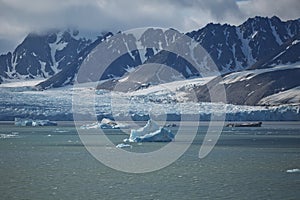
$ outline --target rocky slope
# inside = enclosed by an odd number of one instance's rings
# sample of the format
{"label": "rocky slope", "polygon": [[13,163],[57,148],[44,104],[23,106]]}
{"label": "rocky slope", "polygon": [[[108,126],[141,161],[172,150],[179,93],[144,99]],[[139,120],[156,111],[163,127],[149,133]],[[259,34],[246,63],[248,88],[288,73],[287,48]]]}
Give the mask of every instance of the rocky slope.
{"label": "rocky slope", "polygon": [[[21,79],[41,77],[49,78],[50,79],[38,86],[42,89],[63,86],[73,83],[80,65],[90,52],[100,43],[104,41],[110,44],[105,54],[108,55],[115,53],[117,48],[126,48],[129,50],[124,54],[120,55],[110,66],[102,77],[97,77],[100,79],[105,79],[113,77],[120,77],[130,70],[144,63],[158,63],[167,65],[173,68],[182,74],[185,78],[199,76],[199,72],[185,60],[169,52],[161,51],[165,46],[170,44],[175,39],[179,37],[180,33],[173,29],[165,30],[149,28],[139,36],[135,37],[129,34],[121,34],[123,41],[117,41],[115,37],[108,39],[113,35],[110,33],[100,37],[95,42],[79,36],[77,31],[52,31],[42,34],[29,34],[13,53],[9,53],[0,56],[0,83],[6,80],[15,79]],[[271,61],[269,57],[287,48],[289,44],[298,44],[297,40],[300,30],[300,20],[281,21],[278,17],[269,18],[259,17],[249,19],[239,26],[233,26],[226,24],[222,25],[218,24],[210,24],[198,30],[187,33],[185,34],[192,38],[200,44],[209,54],[221,73],[226,73],[236,71],[243,70],[257,64],[259,62],[264,62],[259,67],[268,67],[280,64],[290,63],[294,63],[300,60],[299,56],[296,52],[299,47],[295,45],[289,49],[286,53],[278,56],[275,60]],[[192,57],[191,52],[192,48],[183,48],[182,53]],[[205,65],[204,59],[201,64]]]}
{"label": "rocky slope", "polygon": [[92,41],[78,36],[78,31],[70,31],[72,30],[60,31],[54,30],[44,33],[35,34],[33,33],[28,35],[21,44],[17,46],[13,53],[10,52],[5,55],[0,55],[0,83],[5,80],[14,79],[31,79],[39,77],[49,78],[58,73],[64,68],[68,67],[77,55],[90,45]]}

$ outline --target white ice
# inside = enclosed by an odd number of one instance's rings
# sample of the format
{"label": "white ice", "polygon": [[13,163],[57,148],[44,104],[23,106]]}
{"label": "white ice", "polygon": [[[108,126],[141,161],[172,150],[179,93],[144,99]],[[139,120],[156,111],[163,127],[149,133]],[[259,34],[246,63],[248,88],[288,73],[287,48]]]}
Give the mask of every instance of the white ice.
{"label": "white ice", "polygon": [[299,173],[300,171],[300,169],[290,169],[285,171],[288,173]]}
{"label": "white ice", "polygon": [[169,130],[165,128],[161,127],[155,122],[152,120],[148,120],[147,124],[143,127],[138,129],[132,129],[129,138],[124,140],[124,142],[169,142],[173,140],[174,138],[174,134]]}

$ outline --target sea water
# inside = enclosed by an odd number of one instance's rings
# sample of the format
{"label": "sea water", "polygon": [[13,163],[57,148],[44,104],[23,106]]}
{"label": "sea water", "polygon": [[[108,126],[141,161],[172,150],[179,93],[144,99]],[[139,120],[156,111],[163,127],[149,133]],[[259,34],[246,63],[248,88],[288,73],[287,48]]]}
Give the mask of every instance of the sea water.
{"label": "sea water", "polygon": [[[9,124],[0,124],[0,199],[6,200],[21,199],[79,199],[164,199],[281,199],[300,199],[300,193],[300,163],[300,128],[299,123],[277,123],[265,123],[259,128],[224,128],[220,138],[217,144],[209,155],[203,159],[198,159],[198,154],[207,126],[199,127],[199,132],[191,146],[182,157],[169,166],[161,170],[143,174],[133,174],[121,172],[107,167],[95,159],[85,148],[82,144],[74,126],[62,124],[56,127],[19,127]],[[147,152],[161,147],[163,143],[143,143],[133,145],[132,149]],[[123,141],[127,136],[119,130],[106,131],[112,141],[117,144]]]}

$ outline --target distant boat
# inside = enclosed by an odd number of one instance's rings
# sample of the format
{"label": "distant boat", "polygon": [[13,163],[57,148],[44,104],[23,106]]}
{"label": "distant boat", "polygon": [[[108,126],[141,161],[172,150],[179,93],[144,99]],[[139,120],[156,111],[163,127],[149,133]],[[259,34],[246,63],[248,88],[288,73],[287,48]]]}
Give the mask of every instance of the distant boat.
{"label": "distant boat", "polygon": [[262,123],[263,122],[254,122],[252,123],[229,123],[225,126],[228,127],[261,127]]}

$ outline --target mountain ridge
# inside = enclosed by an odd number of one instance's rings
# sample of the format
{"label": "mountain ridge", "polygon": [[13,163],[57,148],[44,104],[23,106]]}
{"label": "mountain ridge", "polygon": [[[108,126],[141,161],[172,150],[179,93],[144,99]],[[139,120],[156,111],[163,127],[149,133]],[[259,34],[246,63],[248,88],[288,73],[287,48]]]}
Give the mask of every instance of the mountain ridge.
{"label": "mountain ridge", "polygon": [[[275,53],[300,33],[300,19],[290,20],[284,22],[275,16],[270,18],[266,17],[258,17],[250,18],[240,25],[236,26],[225,24],[213,24],[211,23],[200,29],[185,34],[190,37],[200,44],[209,54],[217,66],[220,72],[224,74],[241,70],[273,66],[266,61],[264,66],[257,66],[267,57]],[[78,69],[83,61],[96,46],[114,35],[110,32],[93,41],[85,38],[78,37],[78,31],[66,30],[68,31],[54,31],[44,34],[29,34],[13,53],[9,52],[0,56],[0,83],[6,80],[42,77],[49,79],[37,85],[40,89],[44,89],[69,85],[74,83]],[[177,70],[180,70],[187,77],[200,76],[187,63],[175,60],[169,55],[164,55],[157,45],[161,41],[168,41],[168,35],[167,31],[163,32],[158,29],[150,28],[143,33],[141,38],[133,38],[137,41],[141,41],[153,40],[153,48],[147,48],[142,51],[130,52],[115,62],[113,68],[108,69],[107,72],[103,78],[119,77],[125,74],[129,69],[150,61],[154,63],[166,64]],[[277,59],[276,65],[280,64],[293,63],[298,62],[300,59],[296,54],[290,53],[288,59]],[[131,57],[134,53],[137,59]],[[125,43],[126,45],[133,41],[130,41]]]}

